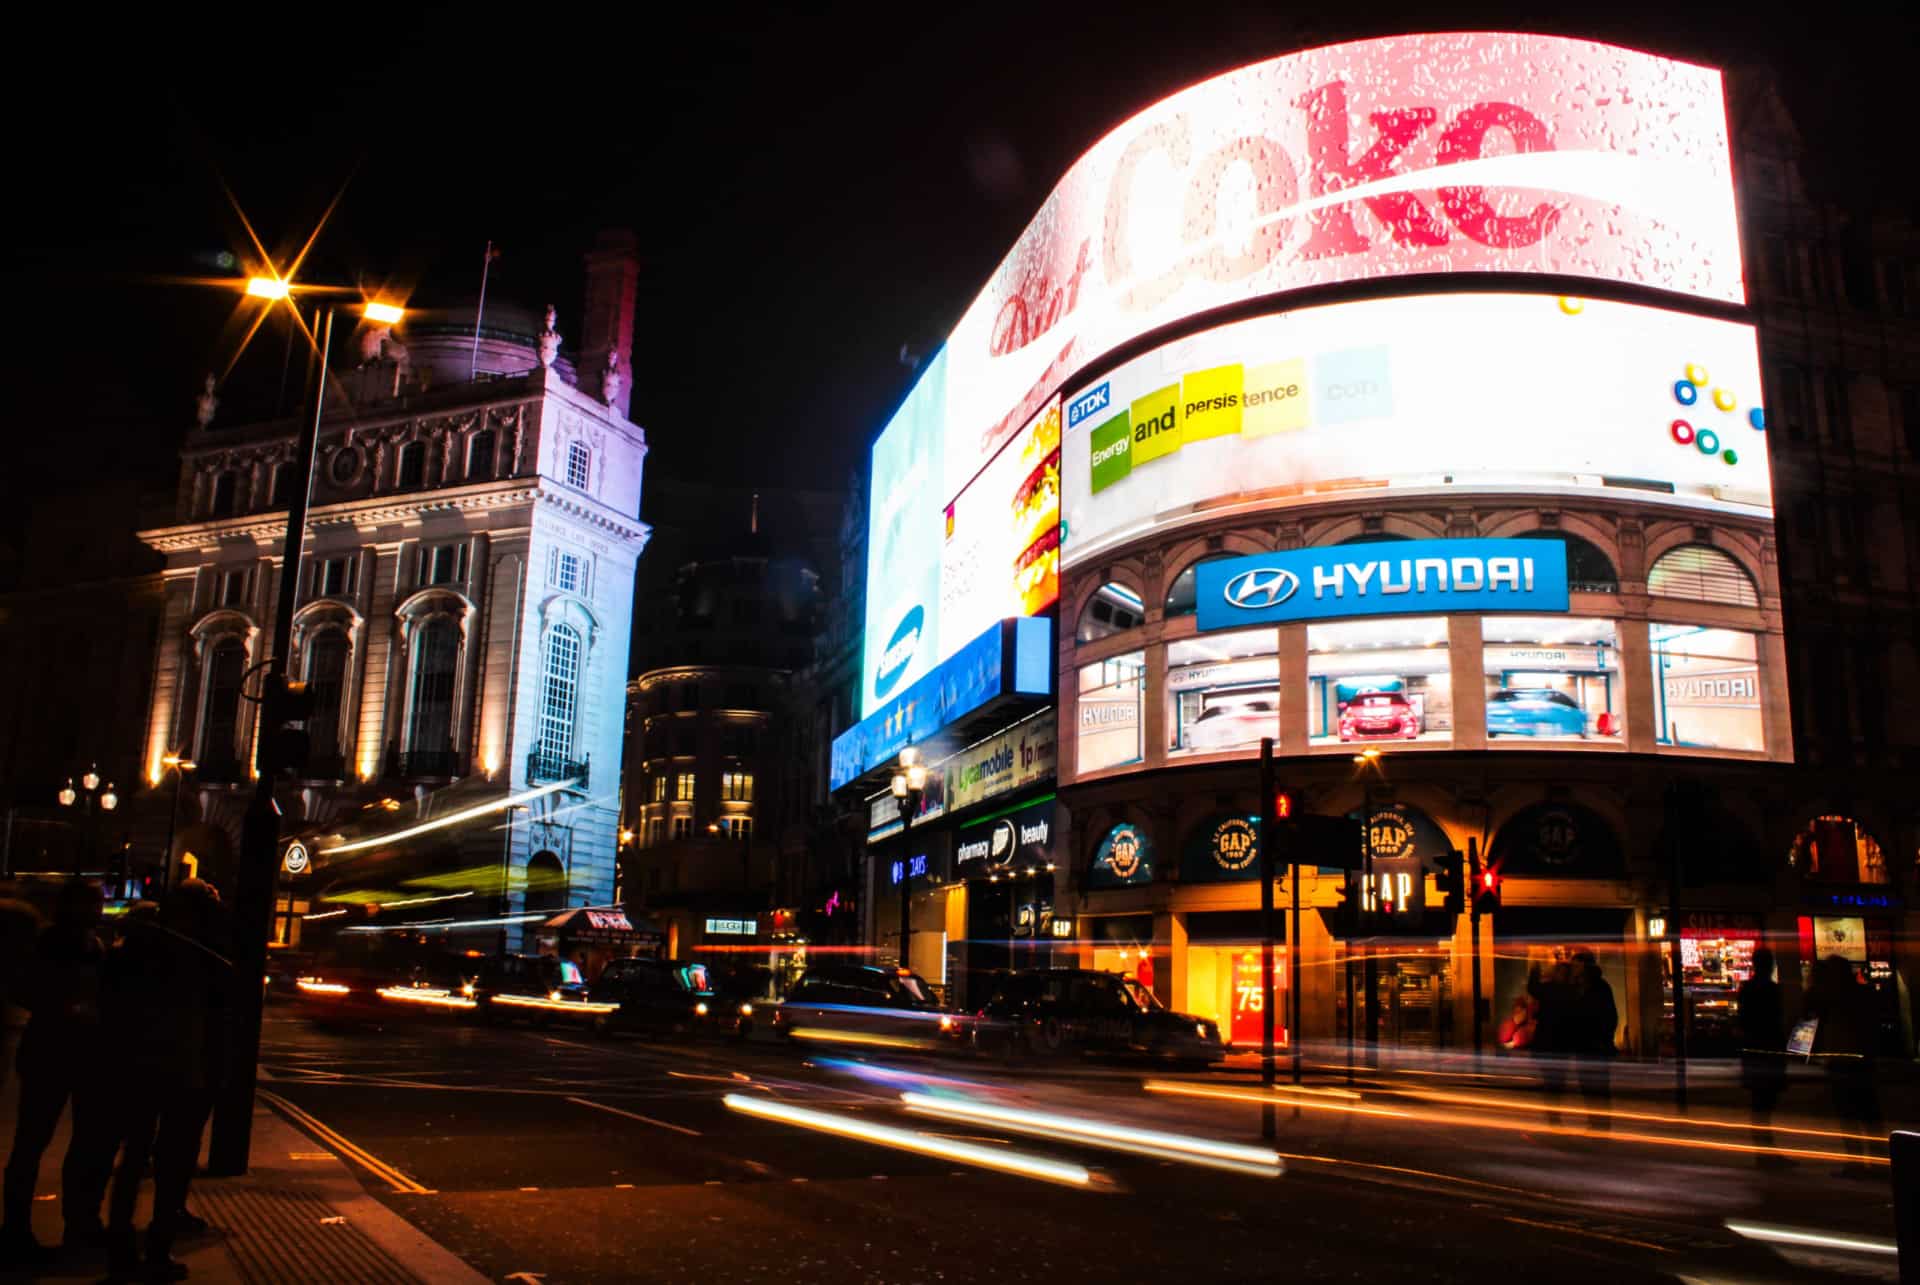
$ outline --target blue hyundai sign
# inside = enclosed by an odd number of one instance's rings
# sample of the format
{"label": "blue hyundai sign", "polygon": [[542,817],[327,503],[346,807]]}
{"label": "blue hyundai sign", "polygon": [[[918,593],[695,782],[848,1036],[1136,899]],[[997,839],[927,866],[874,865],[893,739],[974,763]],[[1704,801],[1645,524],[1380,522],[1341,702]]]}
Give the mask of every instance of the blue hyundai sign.
{"label": "blue hyundai sign", "polygon": [[1565,546],[1554,540],[1508,539],[1458,539],[1390,542],[1319,547],[1203,562],[1197,568],[1197,626],[1201,631],[1240,628],[1256,624],[1378,615],[1498,611],[1565,612],[1569,606]]}

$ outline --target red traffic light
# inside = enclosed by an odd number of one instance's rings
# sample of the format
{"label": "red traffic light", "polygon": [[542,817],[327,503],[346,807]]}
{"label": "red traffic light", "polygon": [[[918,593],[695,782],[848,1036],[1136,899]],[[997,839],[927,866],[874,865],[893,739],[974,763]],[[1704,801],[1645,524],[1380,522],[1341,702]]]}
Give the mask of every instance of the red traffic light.
{"label": "red traffic light", "polygon": [[1291,794],[1285,790],[1275,792],[1275,816],[1281,820],[1288,820],[1292,818],[1293,800]]}
{"label": "red traffic light", "polygon": [[1493,869],[1486,869],[1481,876],[1481,886],[1484,891],[1489,892],[1498,891],[1498,875]]}

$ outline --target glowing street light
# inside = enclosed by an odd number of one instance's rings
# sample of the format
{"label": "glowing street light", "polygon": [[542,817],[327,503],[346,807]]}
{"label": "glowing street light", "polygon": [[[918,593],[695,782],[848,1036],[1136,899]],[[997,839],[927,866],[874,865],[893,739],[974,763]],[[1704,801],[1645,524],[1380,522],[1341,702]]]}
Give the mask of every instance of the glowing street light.
{"label": "glowing street light", "polygon": [[269,300],[281,300],[289,297],[290,289],[288,283],[278,278],[255,276],[248,279],[245,292],[248,296]]}
{"label": "glowing street light", "polygon": [[388,325],[398,324],[404,318],[404,308],[388,303],[374,300],[365,303],[362,310],[365,319],[379,324]]}

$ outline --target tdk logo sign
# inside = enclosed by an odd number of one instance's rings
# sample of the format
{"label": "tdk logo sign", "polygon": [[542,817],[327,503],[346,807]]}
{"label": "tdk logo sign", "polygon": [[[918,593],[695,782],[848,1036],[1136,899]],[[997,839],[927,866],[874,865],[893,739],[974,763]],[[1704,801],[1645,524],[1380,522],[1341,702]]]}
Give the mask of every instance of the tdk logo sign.
{"label": "tdk logo sign", "polygon": [[1072,428],[1089,418],[1106,411],[1110,403],[1110,384],[1103,382],[1075,399],[1068,405],[1066,415],[1066,427]]}
{"label": "tdk logo sign", "polygon": [[1240,573],[1228,581],[1223,592],[1224,599],[1234,607],[1252,610],[1276,606],[1290,599],[1299,587],[1298,577],[1289,571],[1271,568],[1258,568]]}
{"label": "tdk logo sign", "polygon": [[1248,624],[1392,614],[1441,614],[1464,611],[1567,612],[1569,605],[1565,550],[1557,541],[1510,539],[1467,539],[1390,542],[1297,550],[1204,562],[1197,568],[1197,627],[1202,630],[1242,628]]}
{"label": "tdk logo sign", "polygon": [[888,695],[907,671],[913,661],[924,627],[925,612],[923,607],[916,605],[905,614],[883,650],[874,674],[874,696],[883,698]]}

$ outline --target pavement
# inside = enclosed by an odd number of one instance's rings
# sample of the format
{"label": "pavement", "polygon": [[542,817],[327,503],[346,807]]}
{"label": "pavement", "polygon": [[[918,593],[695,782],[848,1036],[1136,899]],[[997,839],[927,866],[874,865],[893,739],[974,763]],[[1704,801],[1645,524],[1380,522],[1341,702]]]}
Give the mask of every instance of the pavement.
{"label": "pavement", "polygon": [[[208,1235],[182,1241],[174,1256],[188,1267],[191,1281],[220,1285],[277,1285],[320,1281],[372,1285],[477,1285],[487,1279],[369,1195],[330,1142],[293,1126],[263,1100],[255,1107],[248,1172],[243,1178],[195,1178],[187,1204],[214,1226]],[[59,1245],[63,1233],[59,1173],[69,1134],[65,1117],[42,1162],[33,1215],[34,1236],[44,1245]],[[0,1269],[0,1280],[97,1281],[104,1275],[105,1255],[63,1256],[49,1268],[33,1273]],[[11,1141],[19,1080],[10,1072],[0,1096],[0,1138]],[[144,1183],[135,1224],[143,1229],[150,1215],[152,1186]]]}

